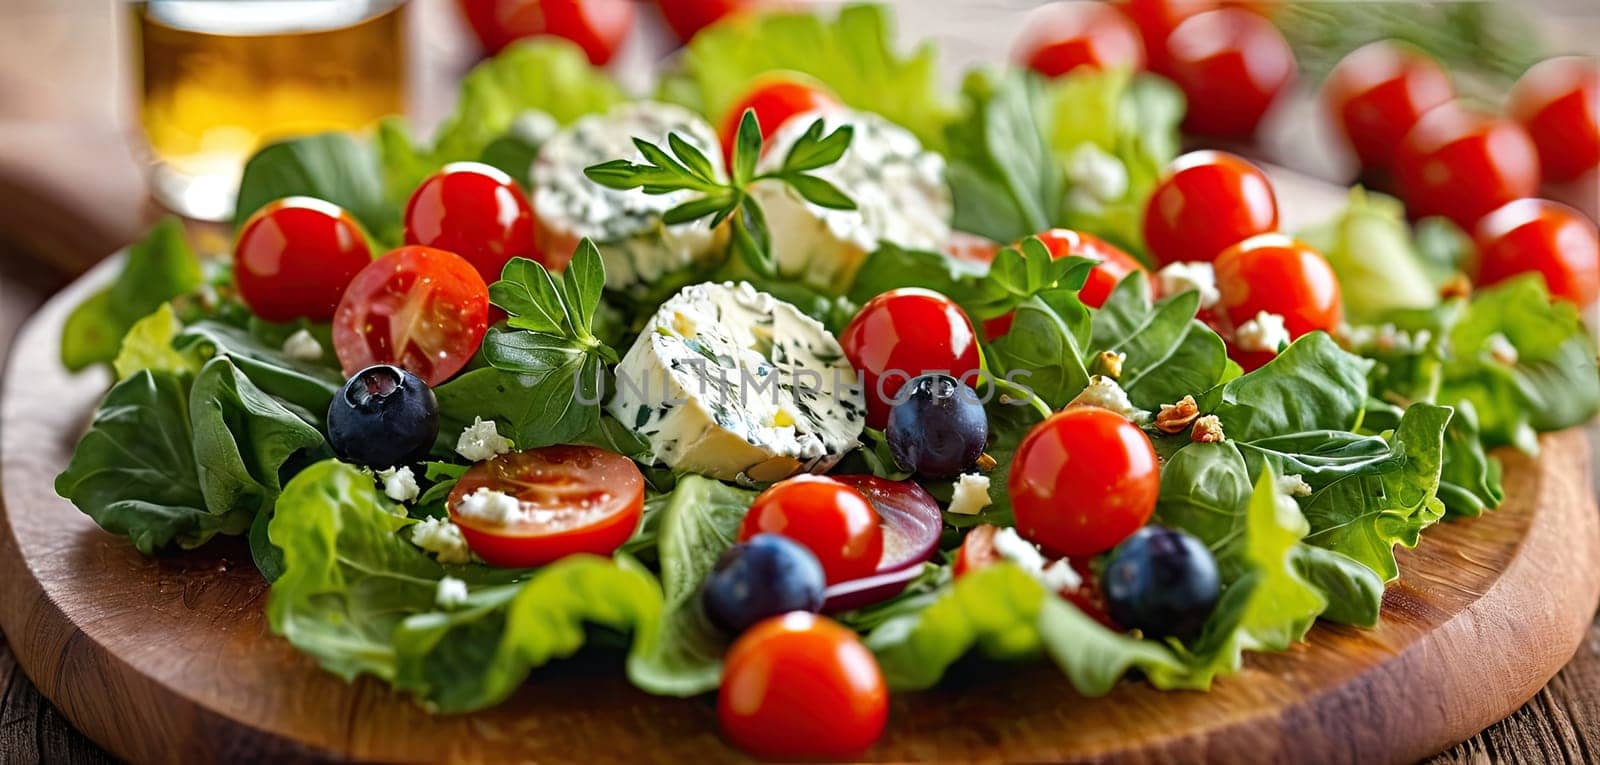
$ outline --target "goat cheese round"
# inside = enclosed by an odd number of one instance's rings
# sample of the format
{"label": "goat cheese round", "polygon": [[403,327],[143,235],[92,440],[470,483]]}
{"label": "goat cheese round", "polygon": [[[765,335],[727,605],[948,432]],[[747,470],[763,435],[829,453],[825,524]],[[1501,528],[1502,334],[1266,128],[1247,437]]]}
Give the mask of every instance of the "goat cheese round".
{"label": "goat cheese round", "polygon": [[652,196],[639,189],[615,190],[593,182],[584,173],[585,168],[620,158],[640,163],[642,156],[632,140],[636,137],[666,149],[671,132],[702,151],[720,176],[724,171],[720,145],[712,127],[687,109],[657,102],[634,102],[618,106],[605,114],[585,116],[550,138],[542,146],[531,171],[532,203],[538,223],[539,250],[563,258],[573,252],[582,237],[592,238],[599,250],[607,273],[606,288],[640,293],[663,277],[721,257],[726,246],[726,228],[712,228],[707,219],[669,226],[661,219],[664,212],[698,195],[690,190]]}
{"label": "goat cheese round", "polygon": [[649,442],[655,459],[673,468],[727,480],[769,482],[800,472],[826,472],[857,444],[866,419],[862,386],[835,337],[813,318],[744,282],[692,284],[662,304],[616,369],[616,393],[608,406],[610,413]]}
{"label": "goat cheese round", "polygon": [[942,157],[926,150],[912,133],[874,114],[838,109],[802,114],[788,120],[771,139],[757,168],[764,171],[777,169],[801,135],[820,117],[829,131],[847,124],[855,129],[850,146],[837,163],[809,172],[834,184],[855,202],[857,210],[832,210],[806,202],[792,187],[780,181],[766,180],[752,185],[751,193],[761,204],[771,233],[772,253],[778,272],[834,295],[847,291],[865,257],[886,241],[909,249],[940,250],[950,237],[953,206]]}

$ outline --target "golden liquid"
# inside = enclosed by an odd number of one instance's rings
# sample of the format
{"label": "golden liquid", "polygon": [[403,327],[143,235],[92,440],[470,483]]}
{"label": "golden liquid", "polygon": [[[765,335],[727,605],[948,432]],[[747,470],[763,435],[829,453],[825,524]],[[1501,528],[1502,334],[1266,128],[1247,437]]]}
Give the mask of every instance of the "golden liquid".
{"label": "golden liquid", "polygon": [[260,146],[280,138],[330,130],[361,130],[381,117],[404,110],[405,70],[404,8],[400,3],[357,0],[156,0],[134,4],[142,51],[142,123],[158,166],[158,188],[163,173],[219,179],[205,190],[232,194],[245,159]]}

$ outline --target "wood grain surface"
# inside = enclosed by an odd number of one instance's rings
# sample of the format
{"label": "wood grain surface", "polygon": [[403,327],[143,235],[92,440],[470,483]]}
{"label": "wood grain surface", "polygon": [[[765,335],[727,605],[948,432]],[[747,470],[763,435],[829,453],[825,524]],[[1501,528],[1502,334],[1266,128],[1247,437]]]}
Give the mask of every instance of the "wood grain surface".
{"label": "wood grain surface", "polygon": [[[54,361],[60,321],[104,270],[50,302],[19,336],[11,358],[0,415],[0,485],[5,487],[0,545],[0,621],[20,662],[74,724],[116,755],[137,761],[354,758],[384,761],[724,760],[737,757],[717,739],[714,709],[707,701],[650,697],[627,686],[613,654],[586,655],[539,671],[522,691],[501,707],[470,716],[431,717],[375,680],[343,684],[266,631],[261,604],[266,590],[242,545],[221,543],[196,552],[147,560],[54,495],[51,484],[106,379],[97,375],[67,376]],[[871,759],[1407,762],[1444,750],[1520,707],[1564,665],[1586,636],[1600,590],[1600,526],[1590,489],[1588,445],[1581,432],[1547,435],[1540,461],[1507,453],[1507,505],[1492,516],[1433,528],[1418,549],[1401,554],[1403,577],[1387,592],[1384,622],[1375,631],[1318,625],[1307,644],[1283,654],[1250,657],[1244,672],[1208,693],[1160,693],[1140,683],[1126,683],[1105,700],[1080,699],[1048,665],[967,666],[938,690],[895,698],[889,729]]]}

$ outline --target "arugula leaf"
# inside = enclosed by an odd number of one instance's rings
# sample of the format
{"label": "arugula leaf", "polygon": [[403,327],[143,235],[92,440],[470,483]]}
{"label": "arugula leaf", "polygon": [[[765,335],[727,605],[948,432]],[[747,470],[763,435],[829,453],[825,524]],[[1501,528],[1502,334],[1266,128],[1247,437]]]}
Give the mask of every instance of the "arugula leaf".
{"label": "arugula leaf", "polygon": [[942,91],[932,45],[922,45],[910,58],[897,55],[889,28],[889,13],[879,6],[861,5],[842,8],[831,21],[809,12],[765,13],[736,24],[720,24],[701,31],[684,49],[677,69],[660,83],[658,98],[694,109],[719,124],[758,79],[778,69],[814,78],[843,103],[854,108],[876,112],[915,133],[924,146],[938,147],[954,110]]}
{"label": "arugula leaf", "polygon": [[671,153],[637,137],[632,140],[646,161],[643,165],[622,158],[586,168],[585,175],[598,184],[616,190],[640,189],[647,194],[657,195],[688,191],[702,194],[663,213],[663,222],[676,225],[710,217],[712,229],[732,218],[732,249],[753,271],[764,276],[774,276],[769,232],[760,203],[749,192],[750,185],[767,179],[787,184],[808,202],[828,209],[855,210],[855,203],[829,181],[806,172],[837,162],[849,147],[854,127],[845,124],[823,137],[824,121],[818,118],[793,144],[778,169],[759,173],[754,172],[763,142],[754,110],[747,110],[741,120],[734,150],[731,179],[724,179],[704,153],[674,133],[667,135]]}
{"label": "arugula leaf", "polygon": [[306,196],[327,201],[346,210],[372,235],[384,242],[400,242],[401,236],[400,208],[385,197],[379,165],[372,149],[349,133],[329,132],[291,139],[271,144],[257,151],[245,165],[237,199],[234,223],[236,228],[242,226],[252,214],[271,201],[291,196]]}
{"label": "arugula leaf", "polygon": [[968,74],[961,88],[968,116],[948,127],[949,164],[947,172],[954,200],[954,227],[1000,242],[1017,241],[1052,227],[1062,219],[1065,191],[1063,172],[1045,137],[1045,118],[1035,112],[1043,106],[1043,84],[1032,72],[1013,70],[997,76],[980,70]]}
{"label": "arugula leaf", "polygon": [[193,377],[187,371],[141,370],[118,383],[108,394],[65,470],[55,481],[55,489],[109,532],[127,535],[145,555],[174,543],[185,548],[199,547],[217,533],[240,534],[249,529],[256,514],[271,507],[278,492],[279,471],[293,455],[322,446],[320,433],[259,389],[227,358],[214,358]]}
{"label": "arugula leaf", "polygon": [[656,521],[661,578],[665,607],[660,639],[629,658],[629,675],[634,684],[652,693],[687,697],[715,689],[720,681],[723,655],[729,638],[711,623],[701,607],[700,587],[722,554],[736,543],[739,527],[756,493],[696,475],[684,475],[658,512]]}
{"label": "arugula leaf", "polygon": [[[389,118],[379,123],[376,139],[388,200],[401,204],[426,177],[450,162],[480,160],[503,168],[521,183],[527,183],[526,173],[533,157],[528,155],[525,140],[508,145],[499,142],[517,138],[517,120],[528,112],[542,112],[564,126],[587,114],[604,112],[627,99],[625,95],[604,71],[591,65],[581,49],[564,39],[547,36],[515,44],[471,70],[462,81],[458,101],[436,130],[430,147],[416,146],[402,118]],[[502,163],[508,156],[527,157],[528,162],[513,161]]]}
{"label": "arugula leaf", "polygon": [[1352,322],[1366,321],[1394,310],[1430,308],[1439,302],[1437,285],[1425,270],[1413,244],[1404,216],[1404,208],[1398,200],[1356,187],[1350,191],[1348,206],[1334,218],[1318,226],[1300,231],[1298,236],[1324,254],[1339,279],[1344,307]]}
{"label": "arugula leaf", "polygon": [[1190,291],[1151,303],[1149,280],[1136,274],[1122,280],[1092,317],[1090,355],[1104,350],[1126,354],[1118,381],[1134,405],[1147,411],[1211,389],[1223,381],[1228,369],[1227,347],[1217,333],[1194,318],[1198,310],[1198,294]]}
{"label": "arugula leaf", "polygon": [[157,223],[142,240],[129,247],[122,270],[111,286],[93,295],[75,308],[66,320],[61,341],[61,361],[70,371],[77,371],[94,364],[111,362],[117,357],[123,338],[135,323],[161,308],[164,303],[196,289],[203,282],[199,260],[186,241],[183,223],[170,215]]}
{"label": "arugula leaf", "polygon": [[1373,363],[1344,351],[1326,333],[1316,332],[1300,337],[1283,352],[1257,370],[1212,389],[1200,399],[1201,410],[1219,416],[1228,436],[1236,440],[1249,441],[1280,434],[1317,430],[1351,430],[1359,425],[1367,402],[1367,373]]}
{"label": "arugula leaf", "polygon": [[1398,544],[1414,548],[1422,530],[1442,518],[1445,507],[1436,496],[1441,469],[1445,427],[1452,415],[1451,408],[1419,403],[1408,408],[1388,442],[1397,459],[1382,463],[1385,469],[1361,471],[1337,480],[1315,491],[1302,505],[1311,530],[1307,543],[1339,551],[1373,569],[1388,582],[1399,575],[1392,547]]}

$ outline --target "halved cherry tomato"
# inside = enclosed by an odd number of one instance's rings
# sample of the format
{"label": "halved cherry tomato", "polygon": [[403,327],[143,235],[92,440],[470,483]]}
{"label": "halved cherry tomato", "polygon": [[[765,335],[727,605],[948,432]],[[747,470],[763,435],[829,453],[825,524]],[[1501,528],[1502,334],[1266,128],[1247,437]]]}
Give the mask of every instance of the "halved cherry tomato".
{"label": "halved cherry tomato", "polygon": [[1394,40],[1382,40],[1365,45],[1345,56],[1331,72],[1323,88],[1322,95],[1327,111],[1365,168],[1374,169],[1387,168],[1399,143],[1425,112],[1452,99],[1455,94],[1448,76],[1430,56],[1416,48]]}
{"label": "halved cherry tomato", "polygon": [[909,379],[926,373],[943,372],[973,386],[979,366],[979,348],[975,332],[968,318],[954,302],[940,293],[918,288],[903,288],[889,291],[874,297],[865,304],[840,335],[841,345],[848,359],[861,375],[867,404],[867,425],[880,429],[886,425],[892,402]]}
{"label": "halved cherry tomato", "polygon": [[493,166],[474,161],[447,164],[441,171],[422,182],[409,199],[405,213],[405,239],[407,244],[424,245],[452,252],[467,259],[487,284],[498,280],[506,263],[516,257],[537,259],[532,209],[526,195],[510,176]]}
{"label": "halved cherry tomato", "polygon": [[1413,218],[1443,215],[1470,232],[1483,215],[1511,200],[1536,194],[1540,180],[1537,150],[1526,132],[1512,120],[1465,107],[1458,102],[1450,102],[1428,111],[1407,134],[1395,154],[1393,168],[1401,196]]}
{"label": "halved cherry tomato", "polygon": [[241,229],[234,250],[234,280],[242,298],[252,312],[271,322],[284,322],[303,317],[319,322],[331,318],[347,285],[372,259],[368,245],[356,221],[337,205],[308,197],[290,197],[272,201],[253,213]]}
{"label": "halved cherry tomato", "polygon": [[668,26],[679,40],[685,43],[690,42],[699,31],[731,15],[752,9],[762,4],[759,0],[656,0],[656,4]]}
{"label": "halved cherry tomato", "polygon": [[1056,413],[1030,430],[1016,451],[1008,481],[1018,533],[1054,555],[1085,556],[1107,551],[1145,524],[1153,513],[1160,487],[1157,456],[1148,437],[1126,417],[1106,409],[1080,405]]}
{"label": "halved cherry tomato", "polygon": [[1253,134],[1262,117],[1296,76],[1296,62],[1288,42],[1272,23],[1257,13],[1234,6],[1193,15],[1179,24],[1165,40],[1170,76],[1187,97],[1188,107],[1182,126],[1187,132],[1245,139]]}
{"label": "halved cherry tomato", "polygon": [[[1091,270],[1078,296],[1083,303],[1095,309],[1102,306],[1118,283],[1129,274],[1144,271],[1143,266],[1130,255],[1119,248],[1091,234],[1068,229],[1056,228],[1035,235],[1044,243],[1054,259],[1075,256],[1094,258],[1102,261]],[[990,341],[1010,331],[1014,317],[1011,313],[982,322],[985,335]]]}
{"label": "halved cherry tomato", "polygon": [[1513,87],[1506,110],[1528,133],[1537,147],[1543,174],[1547,180],[1559,182],[1575,179],[1600,165],[1600,64],[1592,57],[1566,56],[1545,60],[1531,67]]}
{"label": "halved cherry tomato", "polygon": [[335,311],[332,340],[342,368],[347,376],[374,364],[391,364],[402,367],[433,387],[445,381],[465,366],[478,349],[486,331],[489,304],[485,282],[468,262],[453,253],[424,246],[405,246],[389,252],[363,268],[350,283]]}
{"label": "halved cherry tomato", "polygon": [[1171,74],[1166,45],[1167,38],[1177,26],[1189,17],[1218,7],[1218,3],[1208,0],[1128,0],[1116,4],[1117,8],[1133,22],[1139,31],[1145,56],[1151,70],[1164,75]]}
{"label": "halved cherry tomato", "polygon": [[845,759],[861,754],[879,738],[887,721],[889,692],[874,657],[853,632],[828,619],[804,612],[794,612],[759,622],[737,639],[726,654],[718,703],[718,716],[724,735],[743,751],[760,758]]}
{"label": "halved cherry tomato", "polygon": [[958,578],[965,575],[988,567],[1004,559],[994,545],[995,534],[999,531],[999,527],[991,524],[981,524],[968,531],[956,554],[953,566],[953,575]]}
{"label": "halved cherry tomato", "polygon": [[797,115],[838,107],[838,101],[822,87],[804,75],[796,73],[775,72],[758,77],[744,97],[730,109],[723,121],[720,136],[726,162],[731,166],[732,154],[741,120],[747,110],[754,109],[763,139],[770,139],[784,123]]}
{"label": "halved cherry tomato", "polygon": [[[572,554],[585,553],[608,557],[632,536],[642,516],[644,478],[633,460],[607,450],[586,446],[561,445],[503,454],[472,466],[460,479],[446,500],[449,512],[472,552],[491,565],[512,568],[540,566]],[[504,525],[460,512],[464,499],[483,488],[507,494],[520,501],[521,516]]]}
{"label": "halved cherry tomato", "polygon": [[517,40],[542,35],[550,35],[568,39],[581,47],[592,64],[601,67],[610,61],[632,29],[635,13],[634,0],[456,0],[471,28],[487,53],[493,55]]}
{"label": "halved cherry tomato", "polygon": [[883,556],[884,540],[880,517],[861,492],[839,481],[824,476],[802,475],[774,484],[755,499],[741,524],[739,539],[743,541],[761,533],[775,533],[791,538],[810,549],[822,565],[829,584],[860,578],[875,573]]}
{"label": "halved cherry tomato", "polygon": [[1214,264],[1221,316],[1234,328],[1247,322],[1263,311],[1283,316],[1292,340],[1314,330],[1333,331],[1342,319],[1341,293],[1338,281],[1328,261],[1312,247],[1287,235],[1272,233],[1256,236],[1236,244],[1218,256]]}
{"label": "halved cherry tomato", "polygon": [[1143,225],[1146,246],[1161,266],[1178,262],[1211,261],[1224,249],[1254,235],[1276,230],[1278,225],[1278,208],[1271,183],[1258,168],[1236,155],[1214,151],[1196,151],[1177,157],[1148,200]]}
{"label": "halved cherry tomato", "polygon": [[1082,66],[1095,70],[1116,69],[1141,70],[1144,64],[1144,52],[1138,29],[1128,18],[1106,3],[1081,0],[1058,0],[1036,8],[1024,20],[1022,34],[1014,47],[1014,58],[1020,64],[1048,77],[1060,76]]}
{"label": "halved cherry tomato", "polygon": [[1523,273],[1541,274],[1552,295],[1572,302],[1580,307],[1588,305],[1600,295],[1600,235],[1594,222],[1568,206],[1542,199],[1518,199],[1494,210],[1480,221],[1476,233],[1475,283],[1490,285]]}

